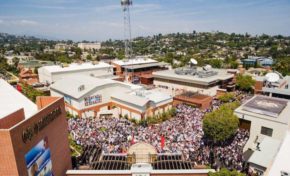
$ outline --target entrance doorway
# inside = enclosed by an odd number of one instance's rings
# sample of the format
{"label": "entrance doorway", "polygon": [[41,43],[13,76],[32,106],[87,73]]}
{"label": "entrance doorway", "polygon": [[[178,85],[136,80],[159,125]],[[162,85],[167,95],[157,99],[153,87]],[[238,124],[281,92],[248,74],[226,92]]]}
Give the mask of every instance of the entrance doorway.
{"label": "entrance doorway", "polygon": [[239,123],[240,121],[239,128],[244,129],[250,131],[251,125],[251,121],[245,120],[246,119],[241,119],[240,118]]}

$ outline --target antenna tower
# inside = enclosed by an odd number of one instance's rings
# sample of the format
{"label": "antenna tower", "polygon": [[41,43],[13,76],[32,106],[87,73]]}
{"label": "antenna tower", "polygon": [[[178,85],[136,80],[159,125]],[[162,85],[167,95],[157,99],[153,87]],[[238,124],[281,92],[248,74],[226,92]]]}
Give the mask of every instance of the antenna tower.
{"label": "antenna tower", "polygon": [[130,15],[130,7],[132,4],[132,0],[121,0],[121,3],[124,14],[124,34],[125,52],[125,58],[130,60],[132,52],[131,37],[131,32]]}
{"label": "antenna tower", "polygon": [[[130,61],[130,60],[132,56],[132,52],[131,35],[131,31],[130,14],[130,6],[132,6],[132,0],[121,0],[121,5],[123,10],[124,16],[124,35],[125,53],[125,61]],[[125,73],[126,71],[125,79],[128,79],[128,70],[126,69]],[[133,70],[132,68],[132,82],[133,80]]]}

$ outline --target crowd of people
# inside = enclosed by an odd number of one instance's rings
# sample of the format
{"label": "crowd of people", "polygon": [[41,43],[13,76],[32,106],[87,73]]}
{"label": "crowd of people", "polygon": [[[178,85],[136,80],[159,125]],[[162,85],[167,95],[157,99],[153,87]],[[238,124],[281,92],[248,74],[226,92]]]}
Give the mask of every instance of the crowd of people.
{"label": "crowd of people", "polygon": [[[176,107],[176,113],[175,117],[156,125],[148,126],[139,126],[134,124],[128,120],[123,118],[73,118],[69,119],[69,130],[73,138],[77,144],[81,145],[100,144],[104,153],[126,153],[128,149],[133,143],[142,142],[148,143],[154,146],[158,153],[179,153],[183,155],[185,159],[193,162],[198,165],[206,165],[213,164],[217,167],[222,166],[232,169],[243,170],[243,147],[246,143],[249,137],[249,132],[245,130],[238,130],[233,138],[226,141],[221,144],[212,146],[204,136],[204,133],[202,129],[202,120],[205,113],[215,110],[223,103],[214,98],[211,108],[204,110],[181,104]],[[247,97],[238,92],[236,97],[240,97],[243,102]],[[160,145],[163,137],[165,139],[164,145]],[[214,156],[210,155],[215,152]]]}

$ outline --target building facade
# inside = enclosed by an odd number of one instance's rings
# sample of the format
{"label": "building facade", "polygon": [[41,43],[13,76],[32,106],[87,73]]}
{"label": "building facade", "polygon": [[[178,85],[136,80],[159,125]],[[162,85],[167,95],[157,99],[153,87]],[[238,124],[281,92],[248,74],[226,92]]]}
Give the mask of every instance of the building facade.
{"label": "building facade", "polygon": [[256,149],[257,145],[262,141],[265,136],[275,138],[273,139],[282,140],[285,136],[287,131],[290,127],[290,103],[286,100],[283,99],[264,96],[255,96],[242,105],[238,108],[234,112],[240,120],[240,127],[250,130],[250,137],[247,143],[244,148],[244,150],[252,149]]}
{"label": "building facade", "polygon": [[276,82],[268,83],[266,77],[264,76],[256,76],[255,78],[256,82],[255,85],[255,89],[254,89],[256,94],[261,94],[266,95],[272,97],[282,98],[290,100],[290,76],[281,77],[283,76],[281,75],[279,80]]}
{"label": "building facade", "polygon": [[[226,87],[233,79],[234,75],[227,72],[227,70],[219,69],[214,69],[210,71],[205,71],[201,68],[194,69],[190,68],[182,68],[173,70],[168,70],[153,72],[154,82],[155,87],[157,87],[163,90],[172,94],[172,95],[176,95],[180,92],[187,91],[196,92],[207,95],[212,96],[216,95],[218,89],[222,88],[226,88]],[[190,74],[185,73],[186,71],[190,71]]]}
{"label": "building facade", "polygon": [[59,43],[55,45],[55,50],[60,51],[64,51],[69,49],[72,47],[70,45],[63,43]]}
{"label": "building facade", "polygon": [[1,112],[0,121],[0,175],[6,176],[15,175],[27,176],[32,175],[42,174],[65,175],[67,169],[71,169],[71,162],[70,151],[68,143],[68,136],[66,115],[63,98],[47,97],[38,97],[36,105],[33,103],[23,95],[4,81],[0,79],[0,90],[6,92],[6,95],[0,95]]}
{"label": "building facade", "polygon": [[78,47],[82,49],[83,50],[94,50],[92,49],[96,50],[99,50],[101,47],[101,43],[78,43]]}
{"label": "building facade", "polygon": [[113,114],[121,116],[125,116],[139,120],[151,116],[160,114],[165,111],[169,110],[172,106],[172,96],[152,90],[148,91],[144,90],[139,86],[124,83],[116,81],[96,78],[88,76],[75,76],[73,77],[67,77],[58,81],[51,85],[51,95],[64,97],[67,111],[76,116],[83,117],[93,117],[105,114]]}
{"label": "building facade", "polygon": [[155,60],[143,57],[138,57],[126,61],[122,60],[115,60],[111,61],[111,63],[114,67],[116,75],[122,77],[124,81],[125,80],[129,82],[132,82],[146,84],[152,84],[153,80],[152,72],[167,69],[167,64],[159,62]]}

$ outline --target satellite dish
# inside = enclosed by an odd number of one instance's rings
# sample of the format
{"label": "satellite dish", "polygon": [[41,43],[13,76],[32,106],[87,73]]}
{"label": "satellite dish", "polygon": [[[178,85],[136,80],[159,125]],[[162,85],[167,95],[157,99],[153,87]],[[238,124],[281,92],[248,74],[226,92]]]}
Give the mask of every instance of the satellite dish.
{"label": "satellite dish", "polygon": [[265,76],[267,81],[273,83],[279,81],[280,78],[278,74],[276,73],[267,73]]}
{"label": "satellite dish", "polygon": [[197,65],[198,63],[195,59],[191,58],[193,59],[190,59],[190,63],[194,65]]}

